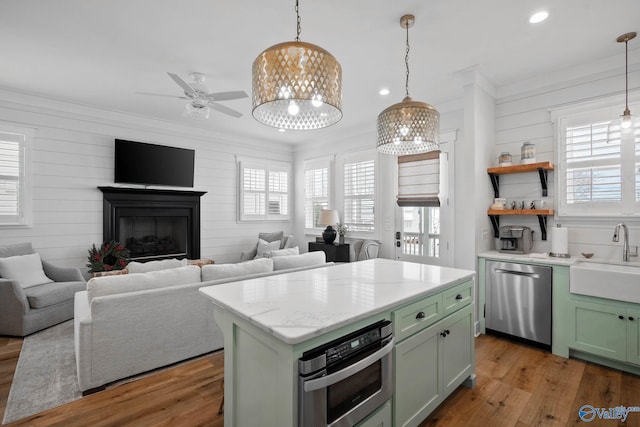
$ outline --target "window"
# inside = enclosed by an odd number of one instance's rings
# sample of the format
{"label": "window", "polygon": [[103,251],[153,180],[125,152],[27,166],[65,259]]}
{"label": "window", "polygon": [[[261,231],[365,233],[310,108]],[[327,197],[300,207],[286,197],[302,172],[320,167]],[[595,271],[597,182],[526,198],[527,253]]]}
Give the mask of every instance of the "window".
{"label": "window", "polygon": [[561,118],[559,122],[559,160],[560,164],[559,179],[559,215],[586,216],[640,215],[640,126],[628,134],[614,133],[608,138],[607,131],[612,116],[611,108],[575,114]]}
{"label": "window", "polygon": [[290,164],[278,162],[261,162],[257,160],[240,160],[239,164],[240,178],[240,221],[265,220],[278,221],[289,220],[289,190]]}
{"label": "window", "polygon": [[320,212],[324,209],[328,209],[329,203],[329,168],[330,160],[327,158],[305,162],[304,168],[305,190],[305,229],[318,229],[325,228],[319,222],[319,218]]}
{"label": "window", "polygon": [[30,204],[28,164],[28,149],[33,133],[33,129],[22,128],[11,125],[0,124],[0,226],[22,226],[29,225],[31,219]]}
{"label": "window", "polygon": [[362,232],[375,232],[375,191],[376,187],[375,176],[375,154],[367,154],[357,156],[350,156],[345,158],[344,167],[344,222],[349,231]]}

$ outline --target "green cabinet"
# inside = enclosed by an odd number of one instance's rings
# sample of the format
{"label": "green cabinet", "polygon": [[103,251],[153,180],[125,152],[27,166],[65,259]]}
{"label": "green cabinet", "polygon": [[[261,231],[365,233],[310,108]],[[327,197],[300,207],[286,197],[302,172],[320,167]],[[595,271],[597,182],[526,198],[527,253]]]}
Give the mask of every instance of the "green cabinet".
{"label": "green cabinet", "polygon": [[640,364],[640,327],[638,326],[640,310],[629,308],[623,304],[616,304],[614,300],[607,304],[572,299],[569,303],[570,312],[569,321],[569,346],[573,349],[619,361]]}
{"label": "green cabinet", "polygon": [[368,417],[360,423],[355,426],[357,427],[392,427],[392,414],[391,401],[388,401],[374,413]]}
{"label": "green cabinet", "polygon": [[[445,292],[430,297],[394,312],[394,322],[398,319],[397,327],[401,328],[403,324],[410,324],[413,335],[399,334],[404,339],[400,339],[394,350],[395,373],[394,412],[395,426],[417,426],[452,392],[473,374],[474,359],[473,334],[473,323],[472,282],[466,282]],[[425,307],[444,306],[438,301],[443,301],[449,309],[442,311],[450,314],[438,321],[432,321],[441,317],[431,311],[431,315],[416,309],[421,306]],[[416,313],[417,320],[432,319],[421,324],[421,328],[417,329],[415,322],[401,322],[400,319],[407,319],[407,312]],[[452,312],[454,305],[458,311]]]}

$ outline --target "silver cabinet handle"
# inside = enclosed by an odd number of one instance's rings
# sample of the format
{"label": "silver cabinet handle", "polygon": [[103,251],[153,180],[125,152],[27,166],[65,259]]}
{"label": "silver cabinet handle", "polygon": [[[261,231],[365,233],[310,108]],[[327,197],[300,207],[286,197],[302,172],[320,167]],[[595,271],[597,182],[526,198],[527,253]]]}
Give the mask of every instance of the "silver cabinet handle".
{"label": "silver cabinet handle", "polygon": [[374,353],[359,361],[339,371],[316,379],[310,380],[304,382],[304,391],[308,392],[320,389],[325,388],[353,375],[369,366],[382,358],[392,351],[394,344],[394,338],[392,338],[384,347]]}
{"label": "silver cabinet handle", "polygon": [[523,272],[510,270],[500,269],[495,269],[494,272],[504,274],[510,274],[523,276],[535,278],[539,278],[540,276],[539,274],[535,273]]}

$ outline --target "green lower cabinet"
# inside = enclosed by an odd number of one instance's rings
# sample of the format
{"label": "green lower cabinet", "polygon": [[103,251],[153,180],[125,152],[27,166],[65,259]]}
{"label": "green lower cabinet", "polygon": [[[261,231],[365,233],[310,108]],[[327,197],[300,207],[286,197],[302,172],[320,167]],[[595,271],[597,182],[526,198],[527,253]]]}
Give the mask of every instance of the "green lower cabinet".
{"label": "green lower cabinet", "polygon": [[359,427],[392,427],[392,412],[391,401],[387,401],[386,403],[381,406],[377,411],[368,417],[360,423],[355,426]]}
{"label": "green lower cabinet", "polygon": [[627,328],[628,344],[627,355],[628,361],[637,365],[640,365],[640,310],[631,309],[627,309]]}
{"label": "green lower cabinet", "polygon": [[473,350],[473,328],[472,306],[471,305],[418,332],[397,344],[394,351],[395,374],[394,411],[395,426],[417,426],[456,388],[473,372],[474,355]]}
{"label": "green lower cabinet", "polygon": [[640,310],[635,310],[612,304],[602,304],[576,300],[571,300],[569,304],[571,312],[569,319],[569,346],[577,350],[619,361],[640,364],[640,329],[638,325],[638,317]]}

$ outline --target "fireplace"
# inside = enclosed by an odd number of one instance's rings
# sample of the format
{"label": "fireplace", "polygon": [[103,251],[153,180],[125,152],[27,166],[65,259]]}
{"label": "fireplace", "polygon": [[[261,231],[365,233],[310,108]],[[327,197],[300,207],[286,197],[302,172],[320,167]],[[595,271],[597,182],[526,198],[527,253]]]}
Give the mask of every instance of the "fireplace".
{"label": "fireplace", "polygon": [[130,260],[144,261],[171,258],[181,258],[196,259],[200,258],[200,199],[205,192],[106,187],[98,187],[103,193],[103,241],[117,240],[131,251]]}

